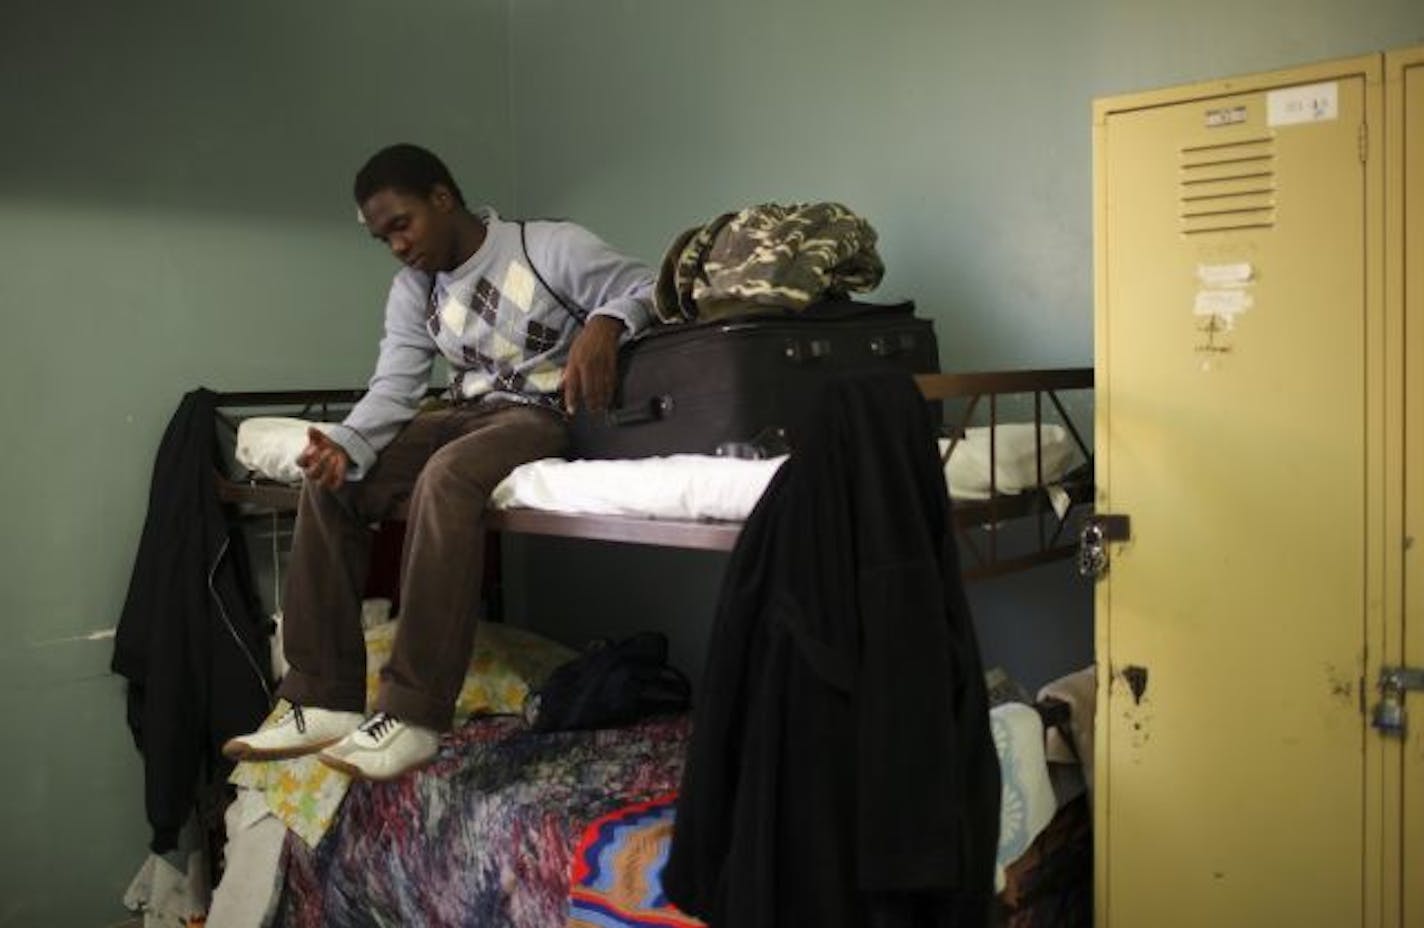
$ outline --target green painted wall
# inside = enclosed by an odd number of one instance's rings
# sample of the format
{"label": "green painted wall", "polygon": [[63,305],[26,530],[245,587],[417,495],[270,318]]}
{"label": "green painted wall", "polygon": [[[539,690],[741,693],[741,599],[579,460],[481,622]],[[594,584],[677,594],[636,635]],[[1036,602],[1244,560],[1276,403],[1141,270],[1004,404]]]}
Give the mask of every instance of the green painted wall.
{"label": "green painted wall", "polygon": [[512,113],[518,157],[518,203],[527,213],[578,217],[652,261],[677,231],[732,207],[772,199],[841,199],[877,226],[888,271],[880,296],[912,296],[936,321],[946,366],[956,368],[1086,363],[1092,355],[1090,101],[1096,96],[1373,51],[1424,41],[1424,4],[1414,0],[1207,0],[1190,4],[1145,0],[1082,0],[1078,2],[959,0],[723,0],[517,0],[511,4]]}
{"label": "green painted wall", "polygon": [[[1091,99],[1099,96],[1400,47],[1424,41],[1424,4],[1416,0],[1202,0],[1193,4],[1150,0],[886,0],[513,0],[511,7],[511,109],[518,159],[517,202],[528,215],[569,215],[653,262],[676,232],[734,207],[768,200],[841,199],[877,226],[888,273],[875,298],[911,297],[935,320],[945,370],[1090,364],[1092,357]],[[972,588],[985,657],[1032,684],[1091,660],[1091,590],[1061,565]],[[648,597],[645,624],[668,623],[705,637],[717,559],[672,566],[645,554],[662,597]],[[613,623],[633,623],[615,595],[589,597],[592,581],[574,587],[530,589],[524,607],[533,620],[576,638]],[[601,552],[584,560],[625,587],[638,567]],[[700,607],[679,594],[690,589],[703,596]]]}
{"label": "green painted wall", "polygon": [[0,702],[6,707],[4,788],[0,795],[0,926],[98,926],[122,919],[121,894],[146,854],[140,765],[123,721],[122,683],[108,674],[111,640],[141,527],[154,449],[183,391],[201,383],[215,389],[346,386],[364,382],[373,362],[392,261],[356,225],[349,191],[352,174],[371,150],[395,140],[421,141],[445,152],[470,197],[506,205],[513,200],[513,165],[506,105],[506,6],[498,0],[324,0],[194,4],[163,0],[126,4],[48,0],[7,4],[0,39],[0,415],[6,436],[0,459],[5,501],[0,560]]}
{"label": "green painted wall", "polygon": [[[1074,3],[614,0],[318,0],[211,5],[162,0],[123,4],[31,0],[7,5],[0,42],[0,410],[8,439],[0,456],[5,492],[0,592],[8,633],[0,644],[0,695],[9,709],[6,789],[0,799],[0,926],[109,924],[121,916],[117,899],[141,860],[145,840],[138,764],[122,722],[122,688],[106,671],[112,643],[84,637],[113,628],[140,527],[153,449],[179,394],[197,383],[222,388],[346,385],[365,379],[374,357],[381,298],[392,268],[352,222],[349,175],[374,147],[402,138],[443,152],[471,198],[524,214],[572,216],[652,261],[675,231],[731,206],[768,199],[841,198],[877,224],[890,272],[878,296],[913,296],[937,322],[947,368],[1086,363],[1091,357],[1089,99],[1099,95],[1424,42],[1424,7],[1415,0],[1271,0],[1186,4],[1097,0]],[[706,620],[717,562],[665,551],[647,572],[621,554],[568,550],[596,574],[606,605],[542,603],[592,615],[591,630],[683,622],[691,589]],[[1020,581],[1000,581],[975,593],[995,630],[1054,609],[1067,574],[1051,572],[1026,596]],[[650,575],[663,579],[635,600],[652,624],[615,605],[615,590],[644,585]],[[1082,620],[1073,631],[1043,630],[1081,644]]]}

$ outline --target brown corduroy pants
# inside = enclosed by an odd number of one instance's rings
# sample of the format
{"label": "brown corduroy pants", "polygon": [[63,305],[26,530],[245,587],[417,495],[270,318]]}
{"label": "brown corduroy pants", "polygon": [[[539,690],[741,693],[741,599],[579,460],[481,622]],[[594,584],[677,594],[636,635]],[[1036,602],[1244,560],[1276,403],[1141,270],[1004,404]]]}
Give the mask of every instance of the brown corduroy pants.
{"label": "brown corduroy pants", "polygon": [[568,437],[561,417],[546,408],[510,404],[441,409],[416,416],[381,454],[368,474],[333,491],[306,482],[301,493],[284,599],[284,651],[290,667],[279,688],[279,695],[298,704],[359,713],[365,710],[366,649],[359,616],[372,542],[371,526],[409,502],[401,569],[400,622],[389,662],[381,671],[376,708],[411,723],[439,731],[448,730],[472,652],[482,579],[485,505],[492,490],[517,465],[563,452]]}

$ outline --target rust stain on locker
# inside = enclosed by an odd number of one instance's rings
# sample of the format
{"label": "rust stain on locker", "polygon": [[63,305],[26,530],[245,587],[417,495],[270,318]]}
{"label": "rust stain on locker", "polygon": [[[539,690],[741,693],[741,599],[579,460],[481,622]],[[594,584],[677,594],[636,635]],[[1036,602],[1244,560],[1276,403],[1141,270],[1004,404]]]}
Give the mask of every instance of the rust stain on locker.
{"label": "rust stain on locker", "polygon": [[1148,668],[1137,666],[1128,666],[1123,669],[1122,676],[1132,693],[1135,705],[1140,705],[1146,692],[1148,681]]}

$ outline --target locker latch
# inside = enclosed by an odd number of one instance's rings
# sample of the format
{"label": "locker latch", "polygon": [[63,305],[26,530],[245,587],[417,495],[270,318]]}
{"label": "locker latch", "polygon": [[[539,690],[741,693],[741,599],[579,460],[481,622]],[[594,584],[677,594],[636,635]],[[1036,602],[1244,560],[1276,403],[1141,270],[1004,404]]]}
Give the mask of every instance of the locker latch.
{"label": "locker latch", "polygon": [[1078,567],[1080,575],[1096,580],[1101,578],[1107,573],[1110,561],[1107,545],[1111,542],[1124,542],[1130,540],[1131,534],[1130,517],[1125,515],[1097,514],[1087,519],[1080,532],[1079,538]]}
{"label": "locker latch", "polygon": [[1406,717],[1403,696],[1408,690],[1424,690],[1424,668],[1396,667],[1386,667],[1381,669],[1379,685],[1380,700],[1374,707],[1371,724],[1384,735],[1404,736],[1406,729]]}

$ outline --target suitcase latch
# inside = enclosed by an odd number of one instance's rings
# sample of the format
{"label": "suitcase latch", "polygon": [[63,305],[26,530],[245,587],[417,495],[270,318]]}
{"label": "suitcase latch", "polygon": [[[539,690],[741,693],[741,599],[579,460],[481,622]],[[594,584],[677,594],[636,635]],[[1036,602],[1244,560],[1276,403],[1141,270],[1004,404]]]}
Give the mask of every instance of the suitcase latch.
{"label": "suitcase latch", "polygon": [[916,341],[914,335],[910,333],[900,333],[896,335],[878,335],[871,338],[869,344],[870,351],[873,356],[880,358],[888,358],[911,352],[916,348]]}
{"label": "suitcase latch", "polygon": [[657,421],[667,418],[674,410],[674,401],[670,395],[655,395],[643,404],[609,410],[606,414],[606,421],[613,425],[624,426]]}
{"label": "suitcase latch", "polygon": [[802,363],[827,357],[831,355],[831,344],[828,338],[811,338],[804,342],[795,339],[787,340],[784,345],[784,356],[793,363]]}

